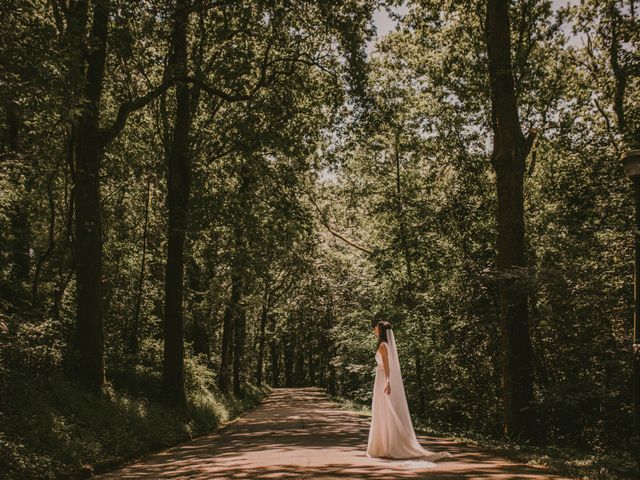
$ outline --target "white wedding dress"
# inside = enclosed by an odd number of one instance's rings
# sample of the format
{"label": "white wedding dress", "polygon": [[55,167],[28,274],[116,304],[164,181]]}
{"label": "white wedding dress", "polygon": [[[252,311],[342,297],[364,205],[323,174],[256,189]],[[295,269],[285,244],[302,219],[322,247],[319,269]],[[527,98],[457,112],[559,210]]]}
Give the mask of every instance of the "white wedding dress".
{"label": "white wedding dress", "polygon": [[387,395],[384,391],[386,380],[381,352],[377,351],[375,355],[377,365],[373,393],[371,422],[366,453],[367,457],[382,457],[398,459],[408,459],[425,460],[418,462],[410,462],[416,467],[429,468],[438,466],[433,461],[453,456],[448,452],[435,452],[424,449],[416,438],[406,399],[395,342],[392,329],[387,329],[388,340],[387,344],[389,365],[389,381],[391,393]]}

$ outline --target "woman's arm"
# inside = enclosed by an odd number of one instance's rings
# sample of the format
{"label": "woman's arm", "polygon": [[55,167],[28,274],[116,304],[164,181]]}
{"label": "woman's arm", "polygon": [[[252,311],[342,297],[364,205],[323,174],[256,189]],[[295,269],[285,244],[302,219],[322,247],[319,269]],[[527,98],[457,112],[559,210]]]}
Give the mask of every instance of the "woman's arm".
{"label": "woman's arm", "polygon": [[383,362],[383,365],[387,382],[385,387],[385,391],[388,395],[390,392],[390,383],[389,385],[390,377],[389,379],[390,374],[389,369],[388,352],[387,347],[385,343],[380,343],[380,350]]}

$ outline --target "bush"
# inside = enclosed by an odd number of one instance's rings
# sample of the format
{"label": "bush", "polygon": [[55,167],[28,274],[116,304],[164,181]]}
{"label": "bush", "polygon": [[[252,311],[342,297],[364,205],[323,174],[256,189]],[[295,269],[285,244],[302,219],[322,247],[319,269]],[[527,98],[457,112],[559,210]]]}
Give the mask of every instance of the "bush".
{"label": "bush", "polygon": [[[187,409],[178,412],[140,393],[132,394],[126,389],[108,385],[101,394],[88,393],[79,385],[63,376],[30,375],[13,372],[0,378],[0,386],[5,394],[0,397],[0,477],[8,479],[47,479],[73,476],[82,470],[105,470],[153,451],[168,447],[207,433],[237,414],[243,409],[256,404],[266,393],[266,389],[248,389],[245,400],[224,399],[213,388],[213,375],[198,358],[186,358]],[[148,372],[139,364],[136,369],[148,381]],[[128,380],[136,380],[133,374]]]}

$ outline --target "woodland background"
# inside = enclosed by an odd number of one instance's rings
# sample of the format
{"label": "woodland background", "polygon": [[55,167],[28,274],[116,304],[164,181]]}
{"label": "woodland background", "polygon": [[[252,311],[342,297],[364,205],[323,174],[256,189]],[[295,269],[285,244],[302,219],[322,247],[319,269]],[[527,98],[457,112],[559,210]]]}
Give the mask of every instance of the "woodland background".
{"label": "woodland background", "polygon": [[[370,405],[374,371],[371,319],[380,314],[394,324],[411,411],[417,425],[525,455],[533,451],[538,461],[595,478],[631,478],[640,458],[640,444],[632,432],[631,359],[633,297],[634,197],[620,161],[621,152],[639,140],[640,100],[638,2],[606,0],[564,3],[539,0],[508,1],[513,83],[521,132],[530,149],[521,162],[525,262],[508,272],[498,266],[498,220],[492,91],[485,24],[495,0],[381,2],[372,0],[229,1],[3,0],[0,15],[0,471],[2,478],[54,478],[107,468],[134,456],[204,433],[263,398],[269,387],[314,385],[356,405]],[[524,301],[532,402],[526,422],[505,435],[500,307],[501,282],[510,282]],[[372,17],[387,6],[398,28],[376,40]]]}

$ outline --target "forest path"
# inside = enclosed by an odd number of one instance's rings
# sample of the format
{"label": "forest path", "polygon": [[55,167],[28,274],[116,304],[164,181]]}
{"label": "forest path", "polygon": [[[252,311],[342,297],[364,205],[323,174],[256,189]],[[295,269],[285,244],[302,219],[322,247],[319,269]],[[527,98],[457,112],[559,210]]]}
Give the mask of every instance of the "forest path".
{"label": "forest path", "polygon": [[436,468],[416,469],[405,465],[411,461],[376,459],[365,456],[370,418],[342,410],[337,403],[331,402],[323,390],[316,388],[276,388],[258,407],[209,435],[150,456],[145,460],[97,478],[104,479],[278,479],[282,478],[305,479],[476,479],[481,480],[562,479],[543,470],[512,462],[454,441],[436,437],[419,435],[420,443],[427,449],[436,451],[447,450],[453,454],[453,458],[441,460]]}

